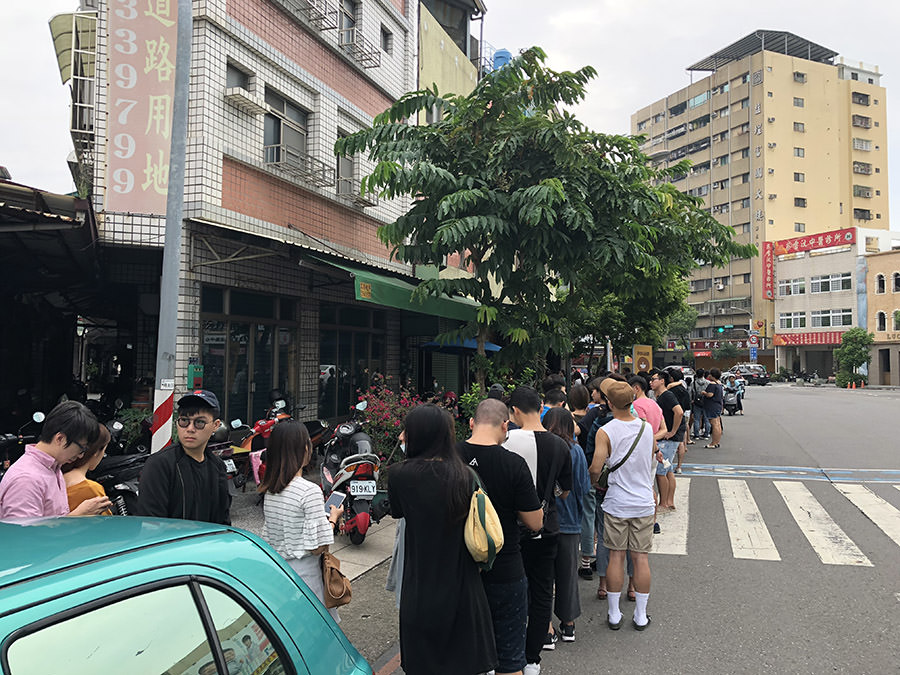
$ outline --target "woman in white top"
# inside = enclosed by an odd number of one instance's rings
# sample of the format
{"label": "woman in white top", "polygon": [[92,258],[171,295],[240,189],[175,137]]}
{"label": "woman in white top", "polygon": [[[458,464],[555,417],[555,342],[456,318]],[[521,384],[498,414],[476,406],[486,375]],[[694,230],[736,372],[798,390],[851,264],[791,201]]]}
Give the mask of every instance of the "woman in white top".
{"label": "woman in white top", "polygon": [[[298,574],[319,599],[324,602],[324,591],[320,557],[334,541],[334,527],[344,509],[330,506],[330,513],[326,516],[323,493],[320,487],[302,477],[303,469],[311,458],[312,446],[306,427],[300,421],[282,421],[274,427],[267,446],[267,463],[265,477],[258,489],[265,494],[263,538],[275,549]],[[328,610],[335,620],[339,621],[337,609]]]}

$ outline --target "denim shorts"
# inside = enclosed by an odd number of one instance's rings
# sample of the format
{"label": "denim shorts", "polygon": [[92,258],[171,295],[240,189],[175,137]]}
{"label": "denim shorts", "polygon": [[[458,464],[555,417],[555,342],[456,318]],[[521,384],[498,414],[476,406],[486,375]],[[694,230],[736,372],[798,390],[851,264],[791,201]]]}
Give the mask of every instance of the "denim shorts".
{"label": "denim shorts", "polygon": [[[658,448],[662,453],[664,460],[667,460],[671,463],[674,459],[679,443],[678,441],[668,440],[659,440],[657,442]],[[662,462],[657,464],[656,471],[656,475],[665,475],[674,470],[671,465],[666,468]]]}
{"label": "denim shorts", "polygon": [[503,583],[483,583],[491,613],[498,661],[497,671],[509,673],[523,670],[526,665],[525,647],[526,643],[526,627],[528,616],[528,584],[525,576],[516,581]]}

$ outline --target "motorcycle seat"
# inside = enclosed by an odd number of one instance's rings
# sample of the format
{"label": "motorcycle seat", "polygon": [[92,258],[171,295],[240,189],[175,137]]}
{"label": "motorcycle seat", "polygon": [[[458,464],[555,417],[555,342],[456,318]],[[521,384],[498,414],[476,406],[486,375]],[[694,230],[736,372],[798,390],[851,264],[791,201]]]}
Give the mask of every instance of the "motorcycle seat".
{"label": "motorcycle seat", "polygon": [[380,464],[380,459],[377,455],[370,453],[359,454],[351,455],[342,460],[340,466],[342,469],[351,464],[366,462],[370,462],[376,464]]}

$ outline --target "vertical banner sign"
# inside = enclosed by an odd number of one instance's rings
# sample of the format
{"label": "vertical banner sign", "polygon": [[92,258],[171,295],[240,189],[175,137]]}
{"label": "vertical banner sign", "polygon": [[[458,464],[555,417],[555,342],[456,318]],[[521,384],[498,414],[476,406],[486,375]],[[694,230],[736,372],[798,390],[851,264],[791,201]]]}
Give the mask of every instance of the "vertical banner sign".
{"label": "vertical banner sign", "polygon": [[765,241],[763,244],[763,254],[762,258],[763,270],[763,282],[764,296],[766,300],[774,301],[775,297],[774,257],[774,249],[773,242]]}
{"label": "vertical banner sign", "polygon": [[162,215],[166,213],[177,39],[177,14],[178,0],[108,0],[108,71],[107,172],[106,211]]}
{"label": "vertical banner sign", "polygon": [[635,372],[648,371],[652,368],[652,346],[648,345],[633,345],[633,362]]}

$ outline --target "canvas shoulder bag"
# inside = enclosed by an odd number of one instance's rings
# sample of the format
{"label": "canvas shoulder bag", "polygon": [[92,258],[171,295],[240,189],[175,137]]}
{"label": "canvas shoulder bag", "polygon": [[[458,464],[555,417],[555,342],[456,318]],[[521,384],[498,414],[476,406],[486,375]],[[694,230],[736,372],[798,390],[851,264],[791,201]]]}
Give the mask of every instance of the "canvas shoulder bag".
{"label": "canvas shoulder bag", "polygon": [[470,554],[482,570],[490,570],[498,553],[502,548],[504,541],[503,530],[498,516],[487,494],[483,489],[479,476],[471,467],[467,467],[473,476],[473,491],[470,502],[470,506],[464,529],[464,537],[466,546]]}

